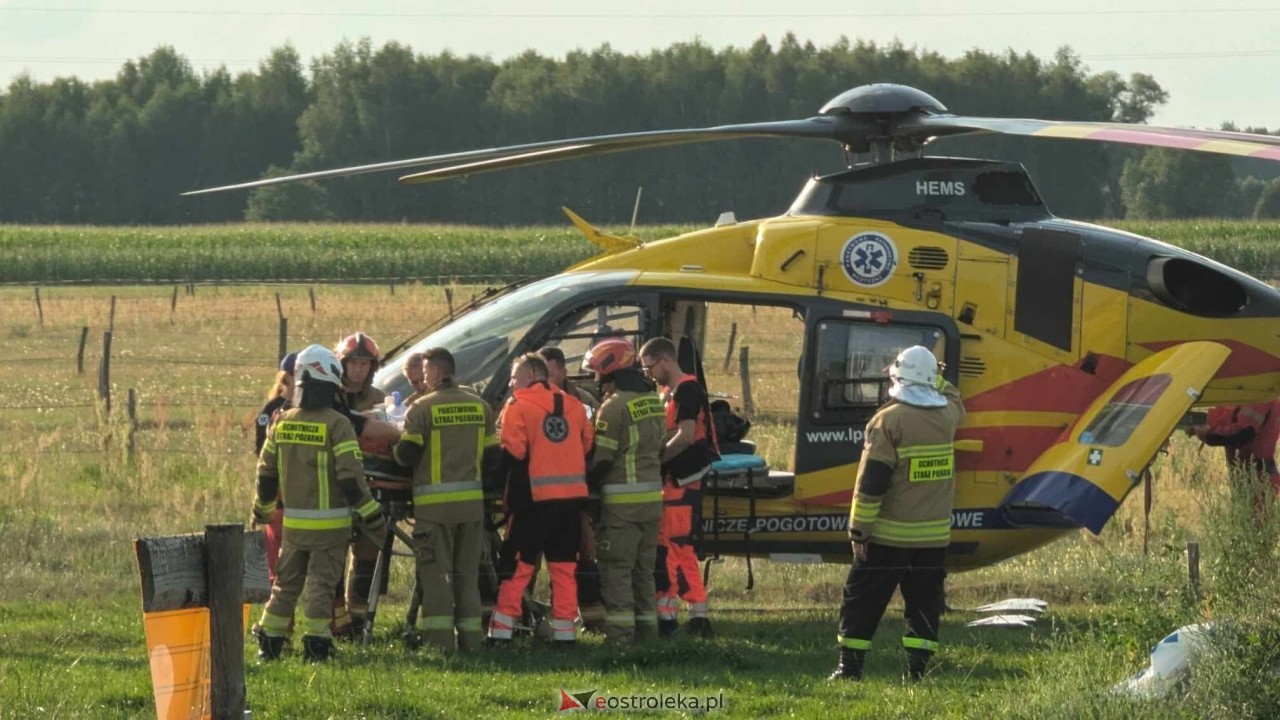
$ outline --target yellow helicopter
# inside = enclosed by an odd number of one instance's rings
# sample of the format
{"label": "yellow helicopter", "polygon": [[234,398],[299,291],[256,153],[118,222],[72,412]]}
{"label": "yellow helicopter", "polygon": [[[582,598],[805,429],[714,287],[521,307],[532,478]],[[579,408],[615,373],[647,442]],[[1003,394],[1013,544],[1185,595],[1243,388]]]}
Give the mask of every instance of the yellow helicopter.
{"label": "yellow helicopter", "polygon": [[[1280,292],[1241,272],[1152,239],[1052,216],[1020,163],[923,156],[924,145],[934,138],[976,132],[1128,143],[1280,160],[1280,137],[1135,125],[955,116],[925,92],[901,85],[877,84],[847,90],[808,119],[590,137],[454,153],[290,176],[202,190],[195,194],[406,168],[432,168],[400,178],[413,184],[559,160],[692,142],[754,137],[824,139],[841,144],[849,169],[810,180],[784,216],[746,222],[725,220],[713,228],[647,244],[601,233],[573,215],[572,219],[604,252],[555,276],[496,292],[417,343],[416,348],[447,346],[459,360],[460,381],[479,387],[492,404],[503,401],[510,359],[523,352],[558,344],[572,359],[602,335],[623,335],[638,342],[661,334],[681,341],[687,370],[701,370],[708,317],[724,306],[776,307],[790,317],[797,381],[792,472],[771,471],[758,462],[709,477],[702,538],[707,552],[796,560],[848,561],[847,514],[865,423],[888,396],[885,368],[901,348],[919,343],[932,348],[963,395],[969,415],[957,433],[957,479],[949,563],[955,570],[981,567],[1035,548],[1082,527],[1099,533],[1183,416],[1194,406],[1268,401],[1280,394]],[[393,361],[376,378],[388,391],[404,380]]]}

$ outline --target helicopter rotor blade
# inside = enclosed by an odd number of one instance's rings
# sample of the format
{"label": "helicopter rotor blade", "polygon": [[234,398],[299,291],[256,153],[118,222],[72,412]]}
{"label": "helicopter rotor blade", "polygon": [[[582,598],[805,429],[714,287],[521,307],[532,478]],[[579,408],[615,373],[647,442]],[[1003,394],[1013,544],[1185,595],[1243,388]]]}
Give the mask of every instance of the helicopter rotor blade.
{"label": "helicopter rotor blade", "polygon": [[1164,127],[1119,123],[969,117],[945,115],[922,115],[907,119],[896,128],[899,134],[940,137],[978,132],[986,132],[1020,136],[1060,138],[1119,143],[1280,160],[1280,137],[1237,132]]}
{"label": "helicopter rotor blade", "polygon": [[693,142],[707,142],[720,140],[741,139],[742,135],[722,135],[718,136],[691,136],[673,140],[650,140],[632,143],[581,144],[523,153],[505,155],[469,163],[448,166],[402,176],[399,181],[406,184],[420,184],[469,175],[541,164],[577,158],[601,155],[640,149],[646,149]]}
{"label": "helicopter rotor blade", "polygon": [[[844,137],[866,129],[855,129],[847,118],[813,117],[808,119],[728,125],[703,128],[638,132],[558,140],[435,155],[289,175],[184,192],[182,196],[189,196],[262,187],[287,183],[349,176],[446,164],[458,167],[482,167],[486,170],[540,163],[605,153],[691,142],[757,137],[826,139],[842,141]],[[428,182],[428,178],[405,182]],[[485,170],[474,169],[454,175]]]}
{"label": "helicopter rotor blade", "polygon": [[721,126],[708,128],[649,132],[581,139],[554,147],[533,150],[519,146],[509,148],[510,152],[491,157],[402,176],[399,181],[409,184],[419,184],[468,175],[612,153],[690,143],[750,138],[799,138],[832,140],[847,143],[874,130],[874,126],[849,116],[830,116],[800,120]]}

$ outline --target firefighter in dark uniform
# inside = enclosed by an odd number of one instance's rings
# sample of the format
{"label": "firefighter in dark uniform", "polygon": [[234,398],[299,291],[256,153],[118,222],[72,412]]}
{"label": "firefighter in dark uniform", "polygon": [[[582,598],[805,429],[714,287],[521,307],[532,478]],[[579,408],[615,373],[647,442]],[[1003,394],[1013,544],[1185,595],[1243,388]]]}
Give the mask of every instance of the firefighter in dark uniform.
{"label": "firefighter in dark uniform", "polygon": [[342,569],[355,511],[372,534],[386,530],[379,504],[372,499],[363,477],[362,455],[351,422],[330,407],[340,384],[341,368],[332,351],[314,344],[297,355],[295,372],[301,397],[296,399],[298,407],[284,411],[270,432],[260,455],[254,515],[256,521],[265,524],[281,499],[286,507],[280,556],[271,597],[254,632],[259,641],[260,659],[271,660],[279,658],[298,599],[302,597],[304,617],[303,658],[314,662],[328,659],[332,646],[330,627],[333,596],[341,581]]}
{"label": "firefighter in dark uniform", "polygon": [[584,367],[594,372],[606,396],[595,420],[596,436],[588,480],[601,494],[600,519],[596,526],[596,544],[603,601],[606,612],[606,636],[609,643],[648,639],[656,635],[657,621],[654,568],[656,563],[658,524],[662,516],[662,477],[660,459],[665,440],[665,407],[636,365],[636,350],[626,339],[615,338],[603,340],[591,348],[584,360]]}
{"label": "firefighter in dark uniform", "polygon": [[539,355],[529,353],[515,360],[512,370],[512,396],[501,412],[499,436],[508,473],[505,500],[511,519],[508,529],[515,552],[514,574],[501,583],[489,626],[489,637],[496,642],[511,641],[516,619],[521,616],[523,594],[545,553],[551,582],[553,640],[568,643],[576,642],[577,597],[575,571],[581,532],[580,504],[587,495],[586,456],[593,446],[594,430],[581,403],[548,383],[545,363]]}
{"label": "firefighter in dark uniform", "polygon": [[413,468],[414,535],[418,559],[418,577],[422,590],[422,609],[426,643],[447,651],[457,649],[468,650],[478,647],[482,636],[481,607],[478,582],[483,530],[483,491],[481,483],[481,461],[486,446],[496,444],[493,410],[479,397],[454,385],[455,360],[444,347],[426,350],[424,380],[427,392],[409,408],[403,435],[392,452],[399,463]]}
{"label": "firefighter in dark uniform", "polygon": [[[585,506],[582,513],[582,535],[576,574],[579,610],[586,631],[601,633],[605,632],[605,609],[601,592],[597,553],[596,531],[593,521],[597,508]],[[562,390],[582,403],[587,412],[588,421],[592,421],[595,413],[600,406],[600,401],[589,391],[571,380],[567,374],[566,359],[563,351],[557,347],[548,346],[538,350],[547,365],[549,384]]]}
{"label": "firefighter in dark uniform", "polygon": [[958,390],[941,378],[937,360],[929,349],[916,345],[903,350],[889,369],[891,399],[868,422],[849,520],[854,561],[844,587],[839,626],[840,661],[831,679],[860,679],[865,658],[877,626],[894,591],[900,587],[905,605],[906,632],[902,640],[906,652],[910,680],[923,678],[929,659],[938,648],[939,620],[943,607],[944,558],[949,541],[954,490],[954,434],[965,413]]}

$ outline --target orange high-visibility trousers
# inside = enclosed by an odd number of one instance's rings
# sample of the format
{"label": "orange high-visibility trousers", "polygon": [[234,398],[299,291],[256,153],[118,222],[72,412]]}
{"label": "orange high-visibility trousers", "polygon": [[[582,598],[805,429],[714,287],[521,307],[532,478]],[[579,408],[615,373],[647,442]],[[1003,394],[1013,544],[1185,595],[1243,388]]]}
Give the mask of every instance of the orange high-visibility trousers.
{"label": "orange high-visibility trousers", "polygon": [[511,518],[508,532],[515,552],[515,569],[513,575],[501,583],[489,627],[489,637],[499,640],[511,639],[515,625],[523,613],[522,603],[524,592],[534,578],[537,565],[545,554],[550,575],[552,596],[552,624],[555,640],[569,642],[577,639],[574,622],[578,614],[575,572],[581,531],[578,503],[570,501],[533,503],[528,511],[519,513]]}
{"label": "orange high-visibility trousers", "polygon": [[701,515],[701,493],[700,482],[683,488],[675,488],[668,484],[663,486],[664,504],[662,518],[659,525],[656,582],[659,618],[663,620],[676,620],[680,599],[688,604],[690,618],[707,616],[707,598],[692,538]]}

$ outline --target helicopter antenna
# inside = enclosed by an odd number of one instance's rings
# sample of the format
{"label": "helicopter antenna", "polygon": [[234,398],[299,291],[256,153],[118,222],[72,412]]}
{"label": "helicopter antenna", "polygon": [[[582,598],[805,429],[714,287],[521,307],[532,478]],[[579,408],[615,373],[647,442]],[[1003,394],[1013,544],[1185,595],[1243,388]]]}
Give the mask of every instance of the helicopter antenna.
{"label": "helicopter antenna", "polygon": [[643,189],[642,186],[638,186],[635,202],[633,208],[633,212],[631,220],[630,228],[628,232],[629,235],[634,235],[634,230],[637,220],[639,206]]}

